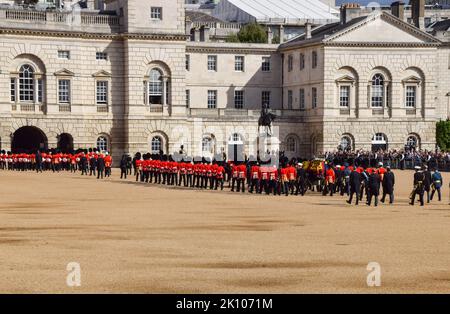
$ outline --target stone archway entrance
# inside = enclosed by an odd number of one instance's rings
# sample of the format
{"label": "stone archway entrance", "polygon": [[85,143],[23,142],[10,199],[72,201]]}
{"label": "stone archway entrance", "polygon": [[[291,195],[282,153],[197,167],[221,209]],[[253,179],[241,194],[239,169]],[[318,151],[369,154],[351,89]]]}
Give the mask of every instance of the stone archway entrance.
{"label": "stone archway entrance", "polygon": [[63,133],[58,136],[58,143],[57,148],[63,153],[71,153],[74,149],[73,139],[72,135],[71,135],[67,133]]}
{"label": "stone archway entrance", "polygon": [[23,152],[31,153],[35,152],[40,149],[48,149],[48,141],[46,136],[44,132],[38,128],[33,126],[24,126],[15,131],[13,135],[11,149],[13,153],[25,153]]}

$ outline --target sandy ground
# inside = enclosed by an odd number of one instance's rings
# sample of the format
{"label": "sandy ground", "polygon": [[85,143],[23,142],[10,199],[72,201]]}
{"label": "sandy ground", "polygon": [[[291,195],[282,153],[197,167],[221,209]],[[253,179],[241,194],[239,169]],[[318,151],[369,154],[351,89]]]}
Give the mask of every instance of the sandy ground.
{"label": "sandy ground", "polygon": [[[448,186],[444,191],[444,201],[423,207],[407,205],[412,172],[397,172],[397,205],[374,207],[347,205],[342,197],[324,197],[310,193],[304,197],[285,197],[233,194],[229,192],[199,191],[154,186],[118,180],[116,170],[114,178],[104,181],[68,174],[0,172],[0,292],[9,293],[47,292],[76,293],[84,292],[221,293],[388,292],[450,292],[450,211]],[[81,265],[81,287],[68,287],[66,283],[66,265],[75,261]],[[368,262],[378,262],[381,267],[381,287],[369,288],[366,283]],[[445,173],[446,187],[450,179],[450,175]]]}

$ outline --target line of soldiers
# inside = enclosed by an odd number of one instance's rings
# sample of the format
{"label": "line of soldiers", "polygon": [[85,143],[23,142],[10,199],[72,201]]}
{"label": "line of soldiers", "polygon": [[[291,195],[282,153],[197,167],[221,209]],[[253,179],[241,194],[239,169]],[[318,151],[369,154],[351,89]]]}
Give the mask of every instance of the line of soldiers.
{"label": "line of soldiers", "polygon": [[[308,161],[301,163],[296,160],[284,161],[281,166],[254,161],[240,162],[236,163],[217,161],[209,162],[205,160],[198,162],[188,159],[179,162],[175,161],[169,156],[158,156],[147,154],[142,155],[138,153],[133,160],[129,155],[124,155],[120,163],[121,179],[131,175],[133,166],[135,181],[173,186],[181,186],[200,189],[223,190],[226,181],[232,192],[245,192],[271,195],[304,195],[309,190],[332,196],[336,193],[349,196],[347,203],[351,204],[354,198],[357,206],[365,195],[367,205],[384,203],[388,195],[390,204],[394,203],[394,193],[395,177],[389,166],[383,168],[383,163],[379,163],[377,167],[367,168],[360,166],[350,165],[346,163],[342,166],[320,161],[323,166],[313,170],[307,166]],[[112,158],[107,152],[100,152],[91,149],[86,151],[70,154],[49,151],[32,154],[13,154],[2,151],[0,155],[0,169],[22,171],[69,171],[73,173],[79,171],[82,175],[97,176],[98,179],[111,176]],[[419,202],[423,207],[425,191],[428,203],[432,200],[436,192],[440,201],[443,182],[442,176],[437,169],[432,174],[425,165],[423,168],[417,166],[414,176],[414,188],[410,196],[412,206],[414,205],[416,196],[419,195]]]}
{"label": "line of soldiers", "polygon": [[9,152],[2,151],[0,154],[0,169],[14,171],[35,171],[39,173],[46,171],[58,172],[63,171],[69,171],[73,173],[80,171],[82,175],[97,176],[98,179],[111,176],[113,160],[108,152],[100,152],[91,149],[87,152],[83,151],[76,153],[65,153],[48,151],[44,152],[38,151],[33,154],[19,153],[21,154],[13,154]]}

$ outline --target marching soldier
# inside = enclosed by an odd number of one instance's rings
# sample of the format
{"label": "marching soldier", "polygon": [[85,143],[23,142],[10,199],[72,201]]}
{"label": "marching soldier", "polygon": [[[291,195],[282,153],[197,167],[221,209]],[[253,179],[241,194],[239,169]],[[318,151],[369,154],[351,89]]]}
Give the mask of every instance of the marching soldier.
{"label": "marching soldier", "polygon": [[251,193],[255,190],[257,194],[259,191],[260,174],[260,168],[258,164],[256,163],[250,167],[250,178],[251,176],[249,192]]}
{"label": "marching soldier", "polygon": [[424,185],[424,191],[426,192],[427,198],[427,203],[430,203],[430,194],[432,182],[432,176],[430,171],[429,170],[427,165],[425,165],[423,170],[424,178],[425,176]]}
{"label": "marching soldier", "polygon": [[289,194],[289,179],[288,177],[289,171],[287,166],[282,168],[280,172],[281,176],[281,187],[283,191],[283,192],[287,197]]}
{"label": "marching soldier", "polygon": [[96,168],[97,166],[97,179],[102,179],[104,178],[105,166],[105,160],[103,154],[99,154],[97,158],[97,163]]}
{"label": "marching soldier", "polygon": [[105,154],[104,160],[105,162],[105,175],[106,177],[110,177],[111,176],[112,162],[113,162],[112,157],[107,151]]}
{"label": "marching soldier", "polygon": [[430,200],[432,200],[436,191],[437,191],[438,195],[438,201],[441,202],[441,188],[443,185],[443,179],[441,174],[438,170],[437,168],[436,168],[433,173],[432,178],[432,191],[431,195]]}
{"label": "marching soldier", "polygon": [[420,205],[420,206],[424,206],[424,186],[425,176],[423,172],[421,171],[421,167],[416,165],[415,169],[416,171],[414,175],[414,183],[413,181],[414,187],[410,197],[411,200],[410,205],[414,206],[416,194],[417,195],[419,195]]}
{"label": "marching soldier", "polygon": [[306,191],[306,172],[304,168],[302,163],[298,163],[297,166],[297,183],[295,196],[296,195],[297,195],[300,193],[303,197]]}
{"label": "marching soldier", "polygon": [[393,204],[394,200],[394,192],[395,178],[394,174],[391,170],[390,166],[386,166],[386,172],[383,179],[382,183],[383,187],[383,195],[381,201],[383,204],[385,201],[386,195],[389,195],[389,204]]}
{"label": "marching soldier", "polygon": [[215,184],[216,182],[215,189],[216,190],[217,190],[219,185],[220,185],[222,191],[224,187],[224,181],[225,169],[222,165],[218,165],[217,169],[216,170],[216,179]]}
{"label": "marching soldier", "polygon": [[328,194],[329,191],[331,197],[332,195],[333,197],[334,190],[335,186],[334,188],[336,178],[335,176],[335,172],[332,165],[329,165],[328,169],[326,171],[325,183],[325,187],[323,191],[323,194],[324,196]]}
{"label": "marching soldier", "polygon": [[351,205],[354,194],[356,197],[356,205],[358,205],[359,201],[359,197],[361,181],[361,175],[355,170],[357,169],[353,169],[349,176],[348,184],[350,189],[350,197],[348,201],[346,202]]}
{"label": "marching soldier", "polygon": [[374,204],[376,208],[378,205],[378,199],[380,191],[381,179],[379,173],[376,171],[372,171],[372,172],[369,177],[369,196],[368,200],[367,205],[370,206],[372,202],[372,198],[374,198]]}
{"label": "marching soldier", "polygon": [[247,168],[245,164],[243,163],[242,163],[238,166],[237,167],[238,174],[237,187],[237,192],[240,192],[242,189],[242,193],[245,193],[245,189],[247,172]]}

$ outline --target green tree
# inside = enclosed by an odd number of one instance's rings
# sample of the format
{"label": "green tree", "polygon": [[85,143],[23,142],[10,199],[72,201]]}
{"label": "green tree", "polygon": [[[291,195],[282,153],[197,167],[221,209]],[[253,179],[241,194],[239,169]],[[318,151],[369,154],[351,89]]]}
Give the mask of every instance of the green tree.
{"label": "green tree", "polygon": [[265,28],[260,25],[256,23],[251,23],[244,26],[236,35],[229,35],[226,41],[229,42],[253,43],[267,43],[267,34]]}
{"label": "green tree", "polygon": [[250,23],[245,26],[241,29],[237,35],[239,39],[240,42],[245,43],[267,43],[267,34],[265,28],[260,25],[256,23]]}
{"label": "green tree", "polygon": [[444,151],[450,151],[450,120],[446,120],[448,121],[441,121],[437,123],[436,132],[436,140],[437,144],[443,152]]}

